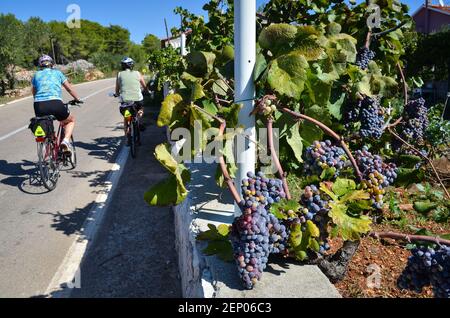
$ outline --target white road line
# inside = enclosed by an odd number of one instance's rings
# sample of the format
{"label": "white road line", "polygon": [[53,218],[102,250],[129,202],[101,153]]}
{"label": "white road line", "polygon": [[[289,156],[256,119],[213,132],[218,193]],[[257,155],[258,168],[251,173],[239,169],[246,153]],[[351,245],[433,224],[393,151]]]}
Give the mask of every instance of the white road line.
{"label": "white road line", "polygon": [[[25,126],[20,128],[4,136],[0,137],[0,142],[5,140],[27,129],[28,127],[28,125]],[[95,92],[81,99],[84,101],[102,92],[115,87],[116,86],[111,86],[106,88],[105,88]]]}
{"label": "white road line", "polygon": [[117,158],[116,163],[111,166],[110,173],[104,187],[103,192],[97,196],[95,203],[82,227],[82,233],[77,235],[73,243],[45,292],[45,296],[56,298],[64,298],[69,297],[73,289],[63,287],[70,286],[78,288],[82,287],[83,281],[83,274],[80,270],[83,260],[95,240],[99,229],[103,221],[108,208],[110,204],[118,183],[123,172],[129,155],[129,148],[123,147]]}
{"label": "white road line", "polygon": [[[115,78],[108,78],[106,79],[98,80],[96,81],[86,82],[78,84],[75,84],[74,87],[84,86],[90,84],[103,82],[104,81],[112,80]],[[0,108],[6,106],[20,102],[28,99],[32,98],[32,96],[29,96],[25,97],[3,104],[0,105]]]}
{"label": "white road line", "polygon": [[28,128],[28,124],[27,126],[25,126],[14,131],[4,136],[0,137],[0,141],[2,141],[8,139],[8,138],[13,136],[18,133],[19,133],[24,130]]}

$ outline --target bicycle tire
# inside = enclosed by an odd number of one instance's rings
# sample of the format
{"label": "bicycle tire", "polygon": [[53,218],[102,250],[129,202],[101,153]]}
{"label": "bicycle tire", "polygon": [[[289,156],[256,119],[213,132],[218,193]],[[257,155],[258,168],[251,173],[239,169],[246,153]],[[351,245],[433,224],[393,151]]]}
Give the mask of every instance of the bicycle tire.
{"label": "bicycle tire", "polygon": [[137,156],[137,152],[136,137],[135,125],[134,121],[131,121],[130,126],[130,138],[129,136],[130,143],[130,148],[131,156],[134,160]]}
{"label": "bicycle tire", "polygon": [[[47,141],[43,143],[38,143],[38,165],[42,183],[47,190],[52,191],[55,189],[59,178],[59,171],[57,163],[54,160],[53,155],[54,151],[53,146],[54,145]],[[45,155],[46,152],[50,153],[49,157]]]}

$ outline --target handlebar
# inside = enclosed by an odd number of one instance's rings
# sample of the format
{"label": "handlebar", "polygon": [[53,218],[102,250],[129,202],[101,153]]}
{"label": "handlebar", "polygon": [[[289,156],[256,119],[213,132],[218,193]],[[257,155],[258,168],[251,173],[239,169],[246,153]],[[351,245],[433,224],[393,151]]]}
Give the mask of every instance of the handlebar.
{"label": "handlebar", "polygon": [[65,104],[67,105],[74,106],[78,106],[85,103],[83,102],[85,101],[79,100],[71,100],[73,101],[69,101],[69,102]]}

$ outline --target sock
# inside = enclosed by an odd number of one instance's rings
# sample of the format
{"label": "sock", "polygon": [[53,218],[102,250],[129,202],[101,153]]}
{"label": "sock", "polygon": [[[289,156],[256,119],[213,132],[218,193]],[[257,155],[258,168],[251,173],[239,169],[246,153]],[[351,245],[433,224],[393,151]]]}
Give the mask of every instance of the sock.
{"label": "sock", "polygon": [[66,138],[64,138],[63,142],[64,142],[68,144],[70,144],[70,140]]}

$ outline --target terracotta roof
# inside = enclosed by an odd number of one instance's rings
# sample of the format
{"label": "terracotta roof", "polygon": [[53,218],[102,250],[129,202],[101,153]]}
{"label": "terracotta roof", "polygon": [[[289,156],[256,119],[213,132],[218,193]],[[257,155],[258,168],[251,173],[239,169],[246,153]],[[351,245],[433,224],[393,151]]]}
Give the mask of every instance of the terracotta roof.
{"label": "terracotta roof", "polygon": [[431,7],[438,10],[445,11],[449,13],[450,13],[450,6],[444,6],[436,5],[432,5]]}

